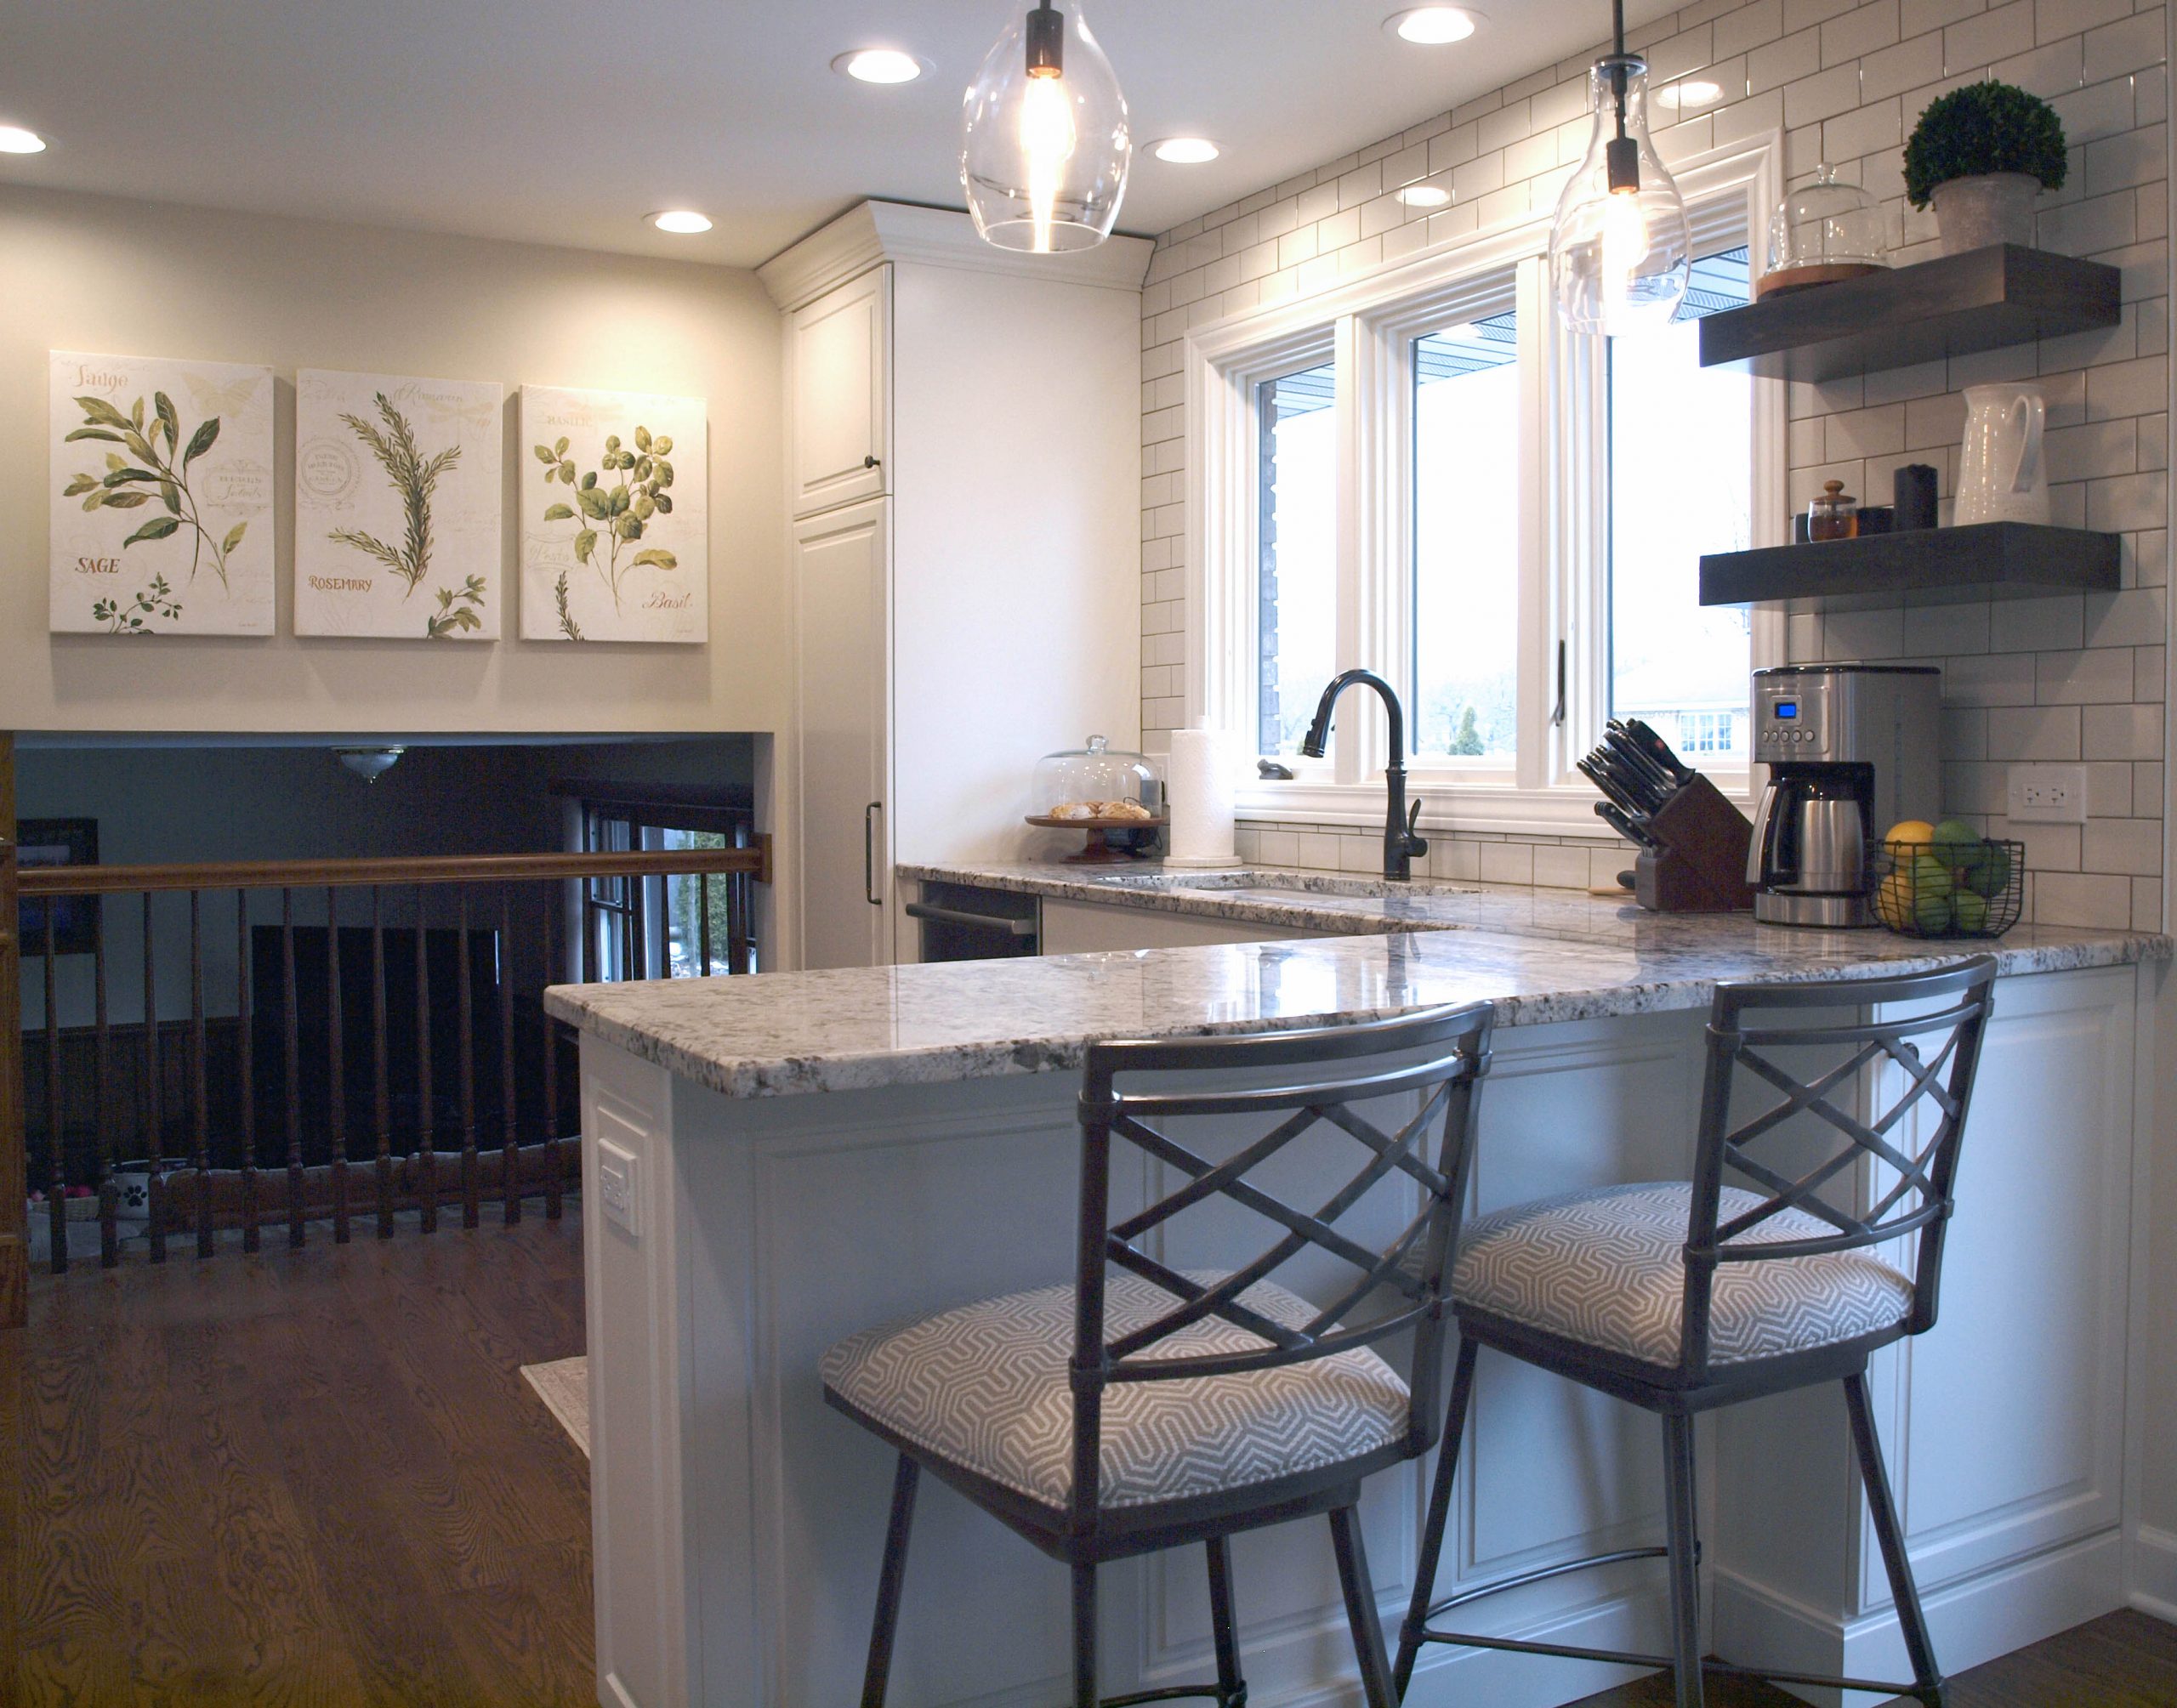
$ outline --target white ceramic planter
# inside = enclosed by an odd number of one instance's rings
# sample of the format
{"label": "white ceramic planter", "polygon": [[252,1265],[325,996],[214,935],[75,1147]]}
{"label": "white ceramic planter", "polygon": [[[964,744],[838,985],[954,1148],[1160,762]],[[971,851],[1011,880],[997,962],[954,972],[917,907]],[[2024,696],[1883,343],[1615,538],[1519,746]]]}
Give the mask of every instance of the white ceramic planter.
{"label": "white ceramic planter", "polygon": [[1950,255],[2002,242],[2032,247],[2034,239],[2034,207],[2041,189],[2039,179],[2030,173],[2001,173],[1956,179],[1934,187],[1932,196],[1944,253]]}

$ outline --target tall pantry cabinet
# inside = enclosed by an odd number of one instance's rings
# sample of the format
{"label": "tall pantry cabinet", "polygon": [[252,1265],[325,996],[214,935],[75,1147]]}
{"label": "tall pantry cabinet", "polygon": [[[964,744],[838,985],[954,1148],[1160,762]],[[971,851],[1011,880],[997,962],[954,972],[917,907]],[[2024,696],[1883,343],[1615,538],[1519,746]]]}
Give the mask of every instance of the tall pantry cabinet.
{"label": "tall pantry cabinet", "polygon": [[1022,821],[1035,758],[1095,733],[1129,747],[1139,740],[1140,288],[1151,244],[1119,237],[1082,255],[1036,258],[983,245],[965,214],[867,201],[765,265],[759,275],[786,316],[787,471],[795,694],[782,801],[793,825],[799,933],[788,942],[803,967],[881,965],[916,957],[891,876],[896,863],[1031,859],[1053,845]]}

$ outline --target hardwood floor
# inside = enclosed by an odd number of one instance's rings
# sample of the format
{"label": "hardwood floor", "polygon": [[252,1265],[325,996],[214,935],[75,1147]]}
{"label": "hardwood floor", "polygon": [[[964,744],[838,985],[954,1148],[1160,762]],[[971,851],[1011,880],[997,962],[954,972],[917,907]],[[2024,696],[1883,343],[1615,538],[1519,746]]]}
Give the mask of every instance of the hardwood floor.
{"label": "hardwood floor", "polygon": [[[34,1280],[28,1331],[0,1331],[0,1354],[14,1379],[0,1382],[0,1653],[18,1658],[8,1702],[48,1708],[121,1705],[458,1705],[458,1708],[594,1704],[587,1463],[518,1375],[518,1367],[583,1349],[579,1208],[571,1202],[566,1221],[418,1236],[199,1262],[179,1252],[161,1270],[135,1257],[120,1271]],[[2126,1612],[2095,1621],[1954,1680],[1952,1708],[2177,1708],[2177,1629]],[[1657,1677],[1589,1699],[1580,1708],[1645,1708],[1672,1700],[1667,1681]],[[1795,1708],[1796,1699],[1764,1686],[1716,1683],[1711,1708]]]}
{"label": "hardwood floor", "polygon": [[179,1252],[160,1269],[135,1257],[120,1270],[34,1281],[28,1331],[9,1336],[20,1381],[0,1385],[25,1419],[17,1548],[0,1545],[0,1576],[15,1568],[2,1619],[12,1619],[24,1704],[593,1704],[588,1463],[520,1377],[517,1366],[582,1350],[581,1224],[571,1204],[566,1221],[449,1231],[247,1257],[226,1250],[204,1263]]}
{"label": "hardwood floor", "polygon": [[[2132,1611],[2120,1611],[2074,1628],[2033,1646],[1959,1675],[1951,1681],[1950,1708],[2171,1708],[2177,1704],[2177,1628]],[[1804,1708],[1800,1699],[1759,1682],[1717,1680],[1705,1691],[1708,1708]],[[1674,1698],[1667,1676],[1652,1676],[1584,1699],[1572,1708],[1668,1708]]]}

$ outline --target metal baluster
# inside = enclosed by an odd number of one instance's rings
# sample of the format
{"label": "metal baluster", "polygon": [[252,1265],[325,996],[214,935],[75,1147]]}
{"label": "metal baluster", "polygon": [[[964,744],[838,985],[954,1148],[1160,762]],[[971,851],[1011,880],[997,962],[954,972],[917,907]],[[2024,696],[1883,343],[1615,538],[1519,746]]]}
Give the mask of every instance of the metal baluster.
{"label": "metal baluster", "polygon": [[287,1143],[287,1169],[288,1243],[291,1249],[299,1249],[304,1243],[304,1177],[302,1143],[298,996],[294,951],[293,890],[283,887],[281,893],[282,989]]}
{"label": "metal baluster", "polygon": [[[539,1011],[543,1053],[544,1133],[548,1163],[546,1176],[546,1214],[549,1221],[560,1220],[564,1210],[558,1082],[559,1036],[555,1021],[544,1007],[541,990]],[[566,976],[560,946],[565,897],[564,886],[555,883],[547,885],[544,933],[546,967],[545,986],[557,984]]]}
{"label": "metal baluster", "polygon": [[249,896],[247,888],[237,888],[237,1041],[239,1110],[242,1140],[241,1187],[244,1251],[254,1253],[260,1248],[257,1194],[256,1115],[257,1104],[254,1075],[254,966],[249,916]]}
{"label": "metal baluster", "polygon": [[501,908],[497,963],[498,982],[503,1116],[503,1200],[504,1223],[511,1225],[520,1220],[520,1159],[514,1002],[513,905],[511,885],[503,881],[499,887]]}
{"label": "metal baluster", "polygon": [[698,913],[700,923],[700,947],[699,977],[709,977],[711,971],[712,948],[709,905],[709,873],[701,872],[696,875],[698,888]]}
{"label": "metal baluster", "polygon": [[337,886],[327,886],[328,1062],[328,1109],[335,1244],[350,1243],[350,1231],[348,1194],[347,1122],[344,1062],[344,1023],[340,964]]}
{"label": "metal baluster", "polygon": [[417,1189],[421,1205],[422,1230],[427,1234],[436,1230],[438,1201],[435,1166],[429,977],[425,922],[426,889],[418,884],[416,893],[416,1020],[419,1114]]}
{"label": "metal baluster", "polygon": [[637,982],[647,979],[647,878],[632,876],[626,880],[629,910],[629,928],[627,937],[626,975]]}
{"label": "metal baluster", "polygon": [[56,1274],[65,1273],[68,1266],[67,1214],[64,1145],[64,1105],[56,973],[55,925],[59,899],[48,896],[44,902],[43,973],[46,1064],[46,1088],[49,1157],[48,1211],[51,1245],[50,1270]]}
{"label": "metal baluster", "polygon": [[209,1133],[207,1040],[204,991],[201,890],[190,890],[191,1078],[196,1204],[196,1256],[208,1258],[213,1252],[213,1222],[209,1173]]}
{"label": "metal baluster", "polygon": [[753,881],[746,872],[736,872],[729,879],[728,905],[729,969],[730,973],[745,974],[753,970],[752,914]]}
{"label": "metal baluster", "polygon": [[94,901],[97,922],[94,930],[94,961],[96,1084],[94,1092],[94,1117],[100,1160],[99,1206],[101,1267],[116,1268],[119,1263],[117,1217],[119,1190],[115,1177],[116,1144],[106,943],[107,903],[103,897]]}
{"label": "metal baluster", "polygon": [[372,928],[373,1090],[376,1160],[377,1232],[379,1239],[390,1239],[394,1232],[387,1010],[382,896],[380,887],[372,886]]}
{"label": "metal baluster", "polygon": [[463,1228],[474,1229],[480,1223],[477,1171],[473,985],[470,945],[471,895],[465,883],[459,889],[457,969],[458,1024],[461,1141],[460,1161]]}
{"label": "metal baluster", "polygon": [[150,1258],[155,1264],[166,1259],[166,1217],[163,1156],[162,1067],[161,1059],[159,1012],[156,992],[153,895],[149,890],[144,895],[143,923],[145,1115],[148,1129]]}

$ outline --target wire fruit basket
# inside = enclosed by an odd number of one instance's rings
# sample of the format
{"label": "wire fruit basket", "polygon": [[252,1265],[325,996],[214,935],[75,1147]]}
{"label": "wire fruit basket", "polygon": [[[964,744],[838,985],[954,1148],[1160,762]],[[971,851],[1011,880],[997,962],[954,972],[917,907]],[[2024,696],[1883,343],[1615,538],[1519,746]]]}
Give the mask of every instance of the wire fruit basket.
{"label": "wire fruit basket", "polygon": [[1873,848],[1873,906],[1879,920],[1895,933],[1914,938],[1994,938],[2015,926],[2022,911],[2025,870],[2024,845],[2018,841],[1977,838],[1882,843]]}

